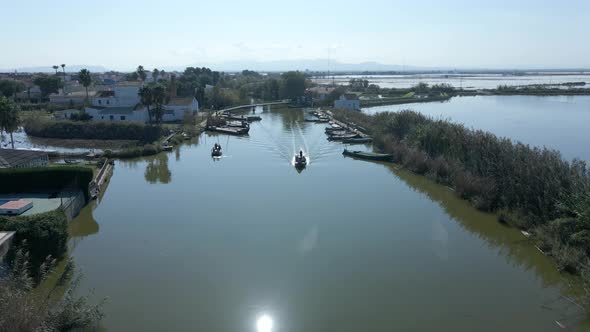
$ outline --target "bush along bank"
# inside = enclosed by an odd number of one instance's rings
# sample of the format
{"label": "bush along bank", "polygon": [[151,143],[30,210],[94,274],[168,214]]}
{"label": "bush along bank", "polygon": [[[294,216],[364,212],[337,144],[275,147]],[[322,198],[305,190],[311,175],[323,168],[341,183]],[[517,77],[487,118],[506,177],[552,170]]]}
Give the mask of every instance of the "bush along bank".
{"label": "bush along bank", "polygon": [[581,274],[586,281],[590,281],[590,176],[584,161],[576,160],[569,162],[562,159],[558,151],[533,147],[504,138],[499,138],[488,132],[469,129],[460,124],[434,119],[412,111],[403,111],[396,113],[383,112],[370,116],[356,111],[334,110],[335,119],[347,122],[353,122],[369,130],[374,137],[375,147],[394,156],[394,161],[419,174],[425,175],[440,183],[451,186],[463,198],[470,201],[479,209],[498,213],[500,220],[531,232],[540,249],[554,257],[561,270]]}
{"label": "bush along bank", "polygon": [[25,132],[29,135],[39,137],[69,139],[93,139],[116,140],[138,140],[145,143],[157,141],[163,134],[164,129],[160,126],[128,122],[115,122],[91,121],[87,122],[79,121],[58,121],[33,119],[28,121],[24,124]]}
{"label": "bush along bank", "polygon": [[159,145],[149,144],[145,144],[147,145],[123,149],[118,151],[104,150],[104,157],[109,158],[117,158],[124,159],[135,158],[143,156],[147,156],[154,155],[163,151]]}
{"label": "bush along bank", "polygon": [[[14,231],[16,232],[12,248],[23,248],[29,255],[29,262],[31,266],[33,276],[39,277],[41,265],[45,262],[48,256],[56,260],[62,259],[67,251],[68,227],[67,219],[64,213],[60,210],[28,216],[8,217],[0,217],[0,231]],[[14,252],[10,252],[8,256],[10,262],[14,257]]]}

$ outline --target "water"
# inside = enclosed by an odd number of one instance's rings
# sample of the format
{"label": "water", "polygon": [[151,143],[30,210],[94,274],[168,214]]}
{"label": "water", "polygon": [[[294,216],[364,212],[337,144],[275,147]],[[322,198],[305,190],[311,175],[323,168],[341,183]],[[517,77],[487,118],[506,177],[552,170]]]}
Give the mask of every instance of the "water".
{"label": "water", "polygon": [[[584,325],[582,312],[559,295],[575,296],[574,279],[559,274],[549,260],[538,252],[518,231],[498,224],[494,216],[476,211],[454,195],[452,191],[389,165],[366,162],[342,157],[342,145],[325,140],[324,125],[303,122],[303,111],[294,109],[275,109],[261,113],[263,120],[252,124],[249,138],[204,135],[170,153],[129,161],[118,161],[108,187],[100,201],[86,207],[70,227],[72,256],[85,275],[81,289],[93,288],[98,298],[109,296],[103,328],[113,331],[161,331],[166,329],[204,331],[435,331],[556,331],[556,320],[573,327]],[[299,174],[291,164],[292,156],[302,147],[310,157],[310,164]],[[222,144],[224,156],[214,161],[209,154],[214,143]]]}
{"label": "water", "polygon": [[440,117],[462,123],[469,127],[486,130],[498,135],[540,147],[544,146],[559,150],[566,159],[578,158],[590,161],[590,150],[586,147],[590,139],[590,131],[588,127],[590,120],[590,96],[548,96],[544,97],[528,96],[476,96],[474,97],[455,97],[445,102],[405,104],[364,108],[363,112],[371,114],[386,111],[397,111],[405,109],[412,109],[436,118]]}
{"label": "water", "polygon": [[500,74],[476,74],[472,75],[464,74],[426,74],[404,75],[351,75],[328,77],[321,78],[317,77],[312,80],[320,84],[330,84],[333,82],[340,85],[347,85],[352,78],[368,80],[370,84],[374,84],[378,85],[382,88],[409,88],[422,82],[430,85],[439,84],[449,84],[457,88],[461,88],[469,90],[484,89],[492,89],[496,88],[500,85],[517,86],[540,84],[555,84],[571,82],[585,82],[587,86],[581,86],[581,88],[587,88],[590,83],[590,74],[580,74],[568,73],[568,75],[534,75],[512,76],[504,76]]}
{"label": "water", "polygon": [[[98,152],[102,150],[98,149],[81,148],[62,145],[68,140],[53,139],[39,138],[28,136],[21,127],[17,132],[13,133],[14,145],[16,149],[38,149],[42,150],[63,152],[78,153],[85,152],[92,150]],[[0,148],[11,148],[11,142],[10,135],[1,132],[0,143]]]}

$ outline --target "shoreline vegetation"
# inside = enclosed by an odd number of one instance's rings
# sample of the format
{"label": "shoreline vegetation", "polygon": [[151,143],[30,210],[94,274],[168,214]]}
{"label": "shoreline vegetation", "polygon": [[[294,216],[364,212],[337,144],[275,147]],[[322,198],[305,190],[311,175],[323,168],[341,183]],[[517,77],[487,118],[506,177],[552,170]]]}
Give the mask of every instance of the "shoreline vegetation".
{"label": "shoreline vegetation", "polygon": [[[437,182],[450,187],[462,198],[468,201],[480,210],[497,213],[499,221],[529,232],[537,248],[554,259],[559,270],[581,276],[585,283],[590,283],[590,174],[583,160],[564,161],[558,151],[533,147],[505,138],[499,138],[488,132],[467,128],[463,125],[444,120],[431,118],[416,112],[407,110],[396,113],[386,112],[369,115],[356,111],[333,110],[335,119],[366,128],[374,138],[374,146],[379,150],[393,155],[394,162],[415,173],[429,177]],[[590,294],[586,294],[584,301],[587,305]]]}

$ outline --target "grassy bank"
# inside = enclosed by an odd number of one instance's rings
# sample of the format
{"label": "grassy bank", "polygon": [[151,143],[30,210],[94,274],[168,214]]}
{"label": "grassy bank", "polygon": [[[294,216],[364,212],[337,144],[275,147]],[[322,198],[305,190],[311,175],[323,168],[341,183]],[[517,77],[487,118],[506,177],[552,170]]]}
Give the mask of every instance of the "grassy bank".
{"label": "grassy bank", "polygon": [[536,148],[493,135],[487,132],[469,129],[462,125],[443,120],[436,120],[412,111],[404,111],[397,113],[381,113],[371,116],[353,111],[337,110],[333,112],[337,119],[358,124],[368,129],[374,137],[376,148],[393,155],[396,162],[411,170],[454,188],[458,195],[474,204],[479,209],[498,213],[500,220],[530,231],[533,235],[537,245],[545,252],[553,256],[561,270],[580,274],[590,281],[590,177],[584,161],[576,160],[569,162],[562,159],[558,151]]}
{"label": "grassy bank", "polygon": [[453,96],[449,95],[440,96],[436,96],[421,98],[408,97],[394,98],[372,99],[365,99],[361,100],[361,107],[368,107],[389,105],[393,105],[413,103],[437,102],[449,100]]}

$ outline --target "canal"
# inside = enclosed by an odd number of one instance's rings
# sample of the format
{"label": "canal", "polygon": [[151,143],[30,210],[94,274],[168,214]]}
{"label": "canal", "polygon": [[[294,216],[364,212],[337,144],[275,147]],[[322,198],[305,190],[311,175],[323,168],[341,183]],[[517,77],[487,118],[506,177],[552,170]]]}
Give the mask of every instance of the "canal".
{"label": "canal", "polygon": [[[169,153],[128,161],[118,161],[105,194],[99,201],[87,206],[71,225],[71,254],[84,275],[81,290],[94,289],[96,298],[108,297],[103,328],[110,331],[142,330],[249,331],[414,331],[437,330],[468,331],[558,331],[557,321],[575,329],[586,325],[584,313],[564,298],[577,296],[577,279],[558,273],[549,259],[536,250],[519,231],[499,224],[494,216],[476,211],[446,188],[391,165],[359,161],[341,156],[343,145],[325,140],[324,125],[304,122],[304,110],[274,107],[256,110],[263,120],[252,124],[249,137],[233,137],[205,134]],[[295,152],[302,148],[310,157],[310,165],[299,174],[290,163]],[[224,157],[213,161],[209,152],[214,143],[222,144]]]}

